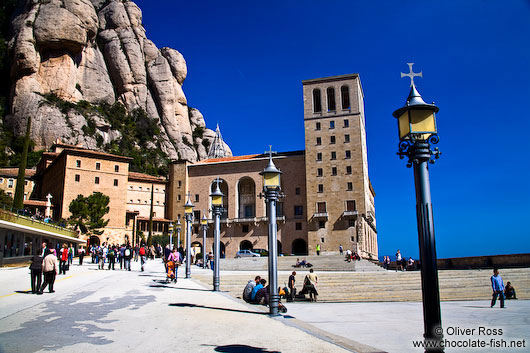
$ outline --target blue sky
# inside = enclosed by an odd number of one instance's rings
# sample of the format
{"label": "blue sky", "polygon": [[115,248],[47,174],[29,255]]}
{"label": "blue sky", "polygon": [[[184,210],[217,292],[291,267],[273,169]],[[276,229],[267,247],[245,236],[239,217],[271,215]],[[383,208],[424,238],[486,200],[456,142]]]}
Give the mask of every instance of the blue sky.
{"label": "blue sky", "polygon": [[209,128],[219,123],[224,137],[236,155],[264,152],[270,143],[275,150],[284,151],[304,149],[302,80],[351,73],[359,73],[364,92],[370,177],[375,189],[380,255],[394,254],[398,248],[407,256],[418,257],[414,186],[412,171],[397,156],[397,125],[391,113],[404,104],[409,90],[409,79],[400,79],[400,72],[408,72],[407,62],[415,62],[414,70],[423,72],[423,79],[416,79],[418,89],[427,102],[435,101],[441,110],[438,114],[439,147],[443,154],[438,162],[430,167],[438,258],[449,257],[530,252],[530,233],[527,223],[530,207],[529,164],[525,153],[530,127],[529,111],[530,93],[530,2],[522,0],[496,1],[491,0],[447,1],[276,1],[260,2],[238,1],[225,2],[211,1],[189,2],[169,0],[138,0],[148,37],[159,47],[168,46],[179,50],[187,60],[188,76],[183,86],[190,106],[198,108],[204,115]]}

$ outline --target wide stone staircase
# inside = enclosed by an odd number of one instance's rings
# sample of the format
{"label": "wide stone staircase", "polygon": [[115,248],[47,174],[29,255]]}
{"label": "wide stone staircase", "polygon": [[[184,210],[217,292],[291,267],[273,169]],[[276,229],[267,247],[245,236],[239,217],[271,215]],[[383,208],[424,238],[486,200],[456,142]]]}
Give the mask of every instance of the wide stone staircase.
{"label": "wide stone staircase", "polygon": [[[396,301],[422,301],[420,271],[400,272],[380,270],[372,271],[324,271],[315,266],[315,272],[318,276],[319,281],[317,287],[319,294],[318,300],[322,302],[373,302]],[[461,300],[491,300],[491,287],[490,282],[491,270],[445,270],[439,272],[440,296],[442,301]],[[225,271],[221,266],[221,290],[226,291],[235,297],[240,297],[246,283],[256,275],[260,275],[264,278],[268,279],[266,267],[261,269],[240,269],[241,271]],[[505,282],[510,281],[515,288],[519,299],[530,299],[530,268],[521,268],[519,269],[501,269],[500,273]],[[301,290],[304,277],[308,273],[308,269],[296,269],[296,288]],[[204,273],[192,276],[208,286],[212,284],[212,274]],[[278,277],[279,283],[282,287],[286,285],[291,269],[279,271]],[[377,266],[366,261],[369,266]]]}
{"label": "wide stone staircase", "polygon": [[[384,271],[381,267],[369,261],[365,260],[347,262],[344,257],[339,255],[333,256],[319,256],[313,255],[311,256],[282,256],[278,257],[278,270],[283,271],[296,270],[293,266],[298,259],[304,259],[309,263],[313,264],[314,271],[346,271],[365,272]],[[268,265],[268,257],[249,257],[245,258],[229,258],[221,259],[220,264],[221,271],[267,271]]]}

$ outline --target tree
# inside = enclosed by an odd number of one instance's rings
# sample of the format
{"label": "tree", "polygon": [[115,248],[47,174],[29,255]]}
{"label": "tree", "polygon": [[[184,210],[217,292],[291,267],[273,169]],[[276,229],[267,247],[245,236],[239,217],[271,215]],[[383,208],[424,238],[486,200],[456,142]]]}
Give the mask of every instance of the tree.
{"label": "tree", "polygon": [[84,234],[89,234],[101,235],[104,231],[100,229],[103,228],[108,224],[109,220],[104,220],[103,217],[108,213],[110,209],[108,205],[110,201],[109,197],[99,192],[96,192],[87,197],[80,195],[70,203],[69,208],[70,213],[72,214],[68,221],[69,224],[73,225],[75,229],[80,231]]}
{"label": "tree", "polygon": [[24,209],[24,198],[25,176],[25,169],[26,171],[28,153],[30,142],[31,120],[31,115],[27,121],[27,126],[22,154],[19,166],[17,181],[14,199],[13,204],[14,208],[20,209]]}
{"label": "tree", "polygon": [[11,196],[4,192],[4,190],[0,190],[0,207],[5,205],[6,206],[11,206],[13,202],[13,200]]}

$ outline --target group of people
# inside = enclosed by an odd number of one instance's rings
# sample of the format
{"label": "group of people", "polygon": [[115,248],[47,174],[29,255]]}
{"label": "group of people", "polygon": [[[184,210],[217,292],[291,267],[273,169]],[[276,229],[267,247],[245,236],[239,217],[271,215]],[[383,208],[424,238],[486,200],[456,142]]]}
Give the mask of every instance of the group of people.
{"label": "group of people", "polygon": [[507,282],[506,287],[504,284],[502,277],[501,277],[497,268],[494,268],[493,273],[490,279],[491,280],[492,292],[493,290],[492,296],[491,307],[495,306],[498,297],[500,301],[500,307],[505,309],[505,299],[517,299],[515,288],[511,284],[511,282]]}
{"label": "group of people", "polygon": [[305,260],[303,258],[301,262],[299,258],[298,257],[294,266],[293,264],[293,267],[298,268],[300,267],[311,268],[313,265]]}
{"label": "group of people", "polygon": [[[66,243],[64,244],[59,253],[60,262],[58,265],[57,253],[56,249],[48,247],[48,243],[44,242],[40,253],[33,256],[30,266],[29,266],[31,278],[31,293],[42,295],[47,286],[50,293],[54,293],[55,292],[53,288],[56,276],[62,273],[66,274],[66,266],[69,262],[68,253],[69,249]],[[44,282],[41,281],[44,276]]]}
{"label": "group of people", "polygon": [[[128,244],[117,245],[113,244],[104,243],[101,245],[93,245],[90,250],[92,258],[92,263],[98,264],[98,269],[104,270],[107,263],[108,267],[107,270],[115,270],[115,264],[117,261],[120,265],[120,269],[131,270],[131,261],[134,255],[134,249]],[[145,255],[145,246],[137,248],[137,256],[142,248]],[[80,266],[82,263],[82,259],[80,255]]]}
{"label": "group of people", "polygon": [[[405,271],[405,270],[409,271],[416,270],[416,264],[415,260],[411,257],[407,260],[401,253],[399,249],[398,249],[395,255],[396,261],[396,272],[399,271]],[[391,261],[390,256],[384,256],[383,260],[382,265],[384,269],[388,270],[390,269]]]}
{"label": "group of people", "polygon": [[[297,295],[296,282],[296,271],[293,271],[288,280],[288,287],[282,288],[278,288],[278,294],[282,297],[286,298],[288,302],[293,302],[295,297],[305,297],[305,294],[309,294],[310,301],[317,301],[318,292],[317,291],[316,286],[318,282],[318,277],[311,268],[306,276],[304,277],[303,288]],[[249,280],[243,291],[242,299],[246,302],[256,304],[269,305],[269,287],[266,280],[260,276],[256,276],[253,280]]]}

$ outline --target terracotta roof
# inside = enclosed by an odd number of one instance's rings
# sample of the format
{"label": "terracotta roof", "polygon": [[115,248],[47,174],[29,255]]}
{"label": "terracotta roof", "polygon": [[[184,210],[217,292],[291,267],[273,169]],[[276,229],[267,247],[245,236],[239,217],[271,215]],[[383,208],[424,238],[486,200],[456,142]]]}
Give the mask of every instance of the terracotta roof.
{"label": "terracotta roof", "polygon": [[[0,168],[0,176],[15,177],[19,176],[18,175],[18,168]],[[25,176],[26,178],[30,178],[34,176],[36,172],[36,170],[32,169],[26,169],[25,172]]]}
{"label": "terracotta roof", "polygon": [[166,179],[167,178],[154,176],[142,173],[134,172],[129,172],[128,177],[129,180],[149,181],[153,182],[162,183],[166,183]]}
{"label": "terracotta roof", "polygon": [[98,151],[81,148],[64,148],[62,152],[60,153],[70,154],[91,155],[110,158],[111,159],[127,161],[133,160],[131,159],[133,158],[112,154]]}
{"label": "terracotta roof", "polygon": [[[46,207],[46,205],[47,201],[35,200],[24,200],[24,205],[31,206],[39,206]],[[53,208],[53,204],[52,203],[51,208]]]}
{"label": "terracotta roof", "polygon": [[247,160],[255,158],[261,154],[251,154],[253,155],[236,156],[220,158],[208,159],[200,161],[196,164],[198,164],[205,163],[203,164],[209,163],[230,162],[234,161]]}

